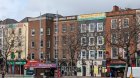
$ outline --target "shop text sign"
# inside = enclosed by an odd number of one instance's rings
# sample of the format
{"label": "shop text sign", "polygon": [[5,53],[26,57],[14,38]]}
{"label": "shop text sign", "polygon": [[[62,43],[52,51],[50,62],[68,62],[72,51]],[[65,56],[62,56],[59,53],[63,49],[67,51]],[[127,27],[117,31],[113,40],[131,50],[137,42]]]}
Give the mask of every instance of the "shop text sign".
{"label": "shop text sign", "polygon": [[90,20],[99,19],[103,19],[107,16],[106,15],[105,13],[97,13],[93,14],[87,14],[79,15],[78,18],[79,21],[86,20]]}

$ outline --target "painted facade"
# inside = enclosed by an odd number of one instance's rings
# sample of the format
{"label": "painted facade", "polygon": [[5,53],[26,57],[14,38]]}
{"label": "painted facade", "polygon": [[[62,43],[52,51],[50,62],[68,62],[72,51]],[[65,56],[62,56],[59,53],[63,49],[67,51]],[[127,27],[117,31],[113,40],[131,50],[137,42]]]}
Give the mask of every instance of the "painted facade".
{"label": "painted facade", "polygon": [[101,76],[103,64],[104,61],[105,63],[105,42],[104,40],[105,36],[104,38],[105,31],[104,33],[105,21],[105,17],[106,19],[105,13],[94,13],[96,14],[91,14],[79,15],[78,18],[78,23],[80,31],[81,39],[81,49],[78,61],[77,62],[77,66],[78,70],[79,70],[81,71],[77,71],[77,76]]}

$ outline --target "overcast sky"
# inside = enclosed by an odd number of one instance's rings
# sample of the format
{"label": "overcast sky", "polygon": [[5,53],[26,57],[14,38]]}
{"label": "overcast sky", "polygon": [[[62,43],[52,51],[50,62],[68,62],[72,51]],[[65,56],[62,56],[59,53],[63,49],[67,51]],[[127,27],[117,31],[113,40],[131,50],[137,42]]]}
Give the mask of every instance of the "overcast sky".
{"label": "overcast sky", "polygon": [[72,15],[85,14],[92,13],[103,12],[110,11],[112,10],[112,6],[115,5],[120,6],[122,8],[134,8],[132,9],[140,8],[140,0],[0,0],[0,19],[10,18],[15,19],[19,21],[25,17],[34,17],[39,16],[40,12],[43,14],[46,13],[56,13],[58,11],[59,14],[66,16]]}

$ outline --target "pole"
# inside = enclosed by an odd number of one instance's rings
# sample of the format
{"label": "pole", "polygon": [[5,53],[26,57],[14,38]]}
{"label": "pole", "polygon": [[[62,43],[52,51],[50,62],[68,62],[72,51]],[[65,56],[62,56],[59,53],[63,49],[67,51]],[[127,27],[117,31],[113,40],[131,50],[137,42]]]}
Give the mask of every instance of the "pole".
{"label": "pole", "polygon": [[41,22],[42,24],[41,17],[41,11],[40,13],[40,19],[39,32],[39,58],[41,62],[40,54],[41,50],[41,24],[42,26]]}
{"label": "pole", "polygon": [[58,74],[58,53],[57,49],[58,45],[57,47],[57,42],[58,30],[58,12],[57,10],[56,19],[56,25],[57,29],[56,34],[56,55],[57,53],[56,62],[57,72]]}

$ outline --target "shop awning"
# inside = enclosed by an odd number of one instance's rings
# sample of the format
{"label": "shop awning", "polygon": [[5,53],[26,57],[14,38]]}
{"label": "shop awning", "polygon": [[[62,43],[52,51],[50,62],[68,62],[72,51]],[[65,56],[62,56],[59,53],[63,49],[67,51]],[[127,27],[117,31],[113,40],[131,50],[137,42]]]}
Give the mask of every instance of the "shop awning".
{"label": "shop awning", "polygon": [[39,64],[34,68],[56,68],[56,64],[46,64],[42,63],[41,65],[41,63]]}
{"label": "shop awning", "polygon": [[125,66],[125,64],[111,64],[110,66],[106,66],[108,67],[119,68],[124,68]]}
{"label": "shop awning", "polygon": [[28,63],[24,65],[25,68],[34,67],[35,67],[40,63],[37,61],[31,60],[27,62]]}
{"label": "shop awning", "polygon": [[25,68],[31,68],[29,67],[36,68],[56,68],[56,64],[47,64],[41,63],[38,61],[28,61],[27,64],[24,65]]}

